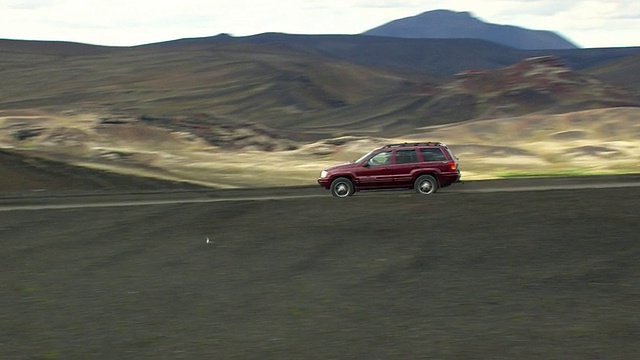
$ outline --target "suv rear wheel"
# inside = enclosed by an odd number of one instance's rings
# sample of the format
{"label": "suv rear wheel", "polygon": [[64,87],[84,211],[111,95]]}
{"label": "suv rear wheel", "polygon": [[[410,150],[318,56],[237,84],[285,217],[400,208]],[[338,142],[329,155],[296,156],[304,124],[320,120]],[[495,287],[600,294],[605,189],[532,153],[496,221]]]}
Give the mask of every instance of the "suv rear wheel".
{"label": "suv rear wheel", "polygon": [[414,183],[414,187],[417,193],[421,194],[426,195],[434,193],[438,190],[438,184],[436,180],[433,176],[429,175],[421,175],[416,179]]}
{"label": "suv rear wheel", "polygon": [[330,189],[333,196],[341,198],[347,197],[353,195],[354,191],[354,187],[352,181],[347,178],[343,177],[339,177],[332,181]]}

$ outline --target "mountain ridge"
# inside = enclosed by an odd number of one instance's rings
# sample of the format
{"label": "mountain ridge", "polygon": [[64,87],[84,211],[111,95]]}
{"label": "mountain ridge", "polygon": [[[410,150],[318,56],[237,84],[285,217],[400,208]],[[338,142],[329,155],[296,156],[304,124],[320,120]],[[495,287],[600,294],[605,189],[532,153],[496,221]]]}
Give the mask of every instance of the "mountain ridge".
{"label": "mountain ridge", "polygon": [[159,48],[204,47],[220,43],[249,44],[269,45],[328,57],[361,65],[390,69],[416,71],[432,75],[452,76],[459,72],[475,68],[496,69],[511,65],[526,58],[550,55],[562,58],[568,66],[574,70],[581,70],[640,53],[640,47],[586,48],[546,50],[527,50],[517,49],[480,39],[434,39],[400,38],[364,35],[303,35],[276,33],[265,33],[244,37],[217,36],[180,39],[140,46],[140,48]]}

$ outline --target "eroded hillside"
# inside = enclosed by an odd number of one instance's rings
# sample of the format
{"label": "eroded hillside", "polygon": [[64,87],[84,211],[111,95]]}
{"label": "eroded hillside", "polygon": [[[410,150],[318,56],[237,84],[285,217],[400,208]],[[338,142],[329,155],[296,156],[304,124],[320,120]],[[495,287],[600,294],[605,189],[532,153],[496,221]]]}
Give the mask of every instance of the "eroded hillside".
{"label": "eroded hillside", "polygon": [[568,68],[560,58],[536,57],[496,70],[469,70],[440,83],[426,74],[369,67],[330,59],[308,49],[271,44],[223,43],[112,49],[70,48],[64,52],[11,49],[0,60],[0,79],[4,84],[0,107],[0,147],[70,164],[133,175],[219,187],[268,186],[313,184],[321,168],[355,158],[376,146],[396,141],[437,140],[448,142],[460,157],[466,178],[496,177],[514,172],[537,173],[637,171],[637,119],[640,100],[632,93]]}
{"label": "eroded hillside", "polygon": [[595,78],[570,70],[560,59],[548,56],[531,58],[505,68],[494,70],[473,69],[457,74],[454,80],[437,87],[425,89],[425,94],[434,97],[421,108],[425,117],[434,117],[439,124],[475,119],[489,119],[533,113],[542,113],[551,114],[601,108],[632,106],[640,106],[640,98],[622,89],[606,84]]}

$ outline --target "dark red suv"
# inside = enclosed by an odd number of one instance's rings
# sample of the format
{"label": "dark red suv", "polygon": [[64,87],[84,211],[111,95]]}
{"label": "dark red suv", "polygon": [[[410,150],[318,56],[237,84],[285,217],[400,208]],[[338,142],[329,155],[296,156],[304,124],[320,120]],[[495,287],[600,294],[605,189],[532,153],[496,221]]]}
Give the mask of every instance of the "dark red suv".
{"label": "dark red suv", "polygon": [[431,194],[460,180],[460,173],[457,159],[445,144],[438,142],[424,142],[420,143],[413,143],[391,144],[373,150],[356,160],[348,163],[328,168],[322,171],[318,181],[321,186],[331,190],[332,195],[338,197],[347,197],[360,190],[394,188],[413,188],[420,194]]}

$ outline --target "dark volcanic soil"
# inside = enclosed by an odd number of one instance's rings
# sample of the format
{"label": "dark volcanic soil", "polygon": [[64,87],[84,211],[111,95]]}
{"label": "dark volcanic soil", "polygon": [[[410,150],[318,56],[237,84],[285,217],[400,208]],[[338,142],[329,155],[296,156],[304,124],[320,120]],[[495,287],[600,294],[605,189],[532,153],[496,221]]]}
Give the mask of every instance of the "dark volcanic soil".
{"label": "dark volcanic soil", "polygon": [[0,192],[32,190],[79,191],[110,190],[157,190],[180,189],[190,189],[203,188],[198,186],[184,182],[177,182],[165,181],[152,178],[136,177],[80,167],[23,154],[18,151],[12,151],[4,149],[0,151]]}
{"label": "dark volcanic soil", "polygon": [[[640,188],[487,193],[441,193],[425,198],[405,192],[359,194],[349,199],[318,198],[102,208],[0,212],[0,285],[0,359],[172,358],[190,359],[636,359],[640,351],[640,226],[636,212]],[[207,235],[214,243],[205,245]]]}

